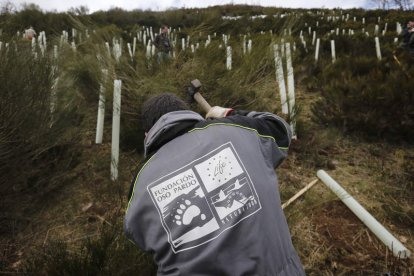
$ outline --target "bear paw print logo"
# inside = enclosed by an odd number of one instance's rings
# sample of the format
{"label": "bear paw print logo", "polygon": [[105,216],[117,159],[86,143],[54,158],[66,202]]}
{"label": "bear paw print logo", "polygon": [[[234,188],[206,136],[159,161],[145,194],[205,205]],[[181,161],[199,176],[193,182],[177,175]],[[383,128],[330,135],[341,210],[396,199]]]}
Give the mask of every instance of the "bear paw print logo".
{"label": "bear paw print logo", "polygon": [[202,213],[199,207],[195,205],[192,205],[191,201],[187,199],[182,203],[181,203],[175,211],[174,218],[173,222],[180,226],[182,225],[199,224],[204,221],[205,221],[206,217],[206,215]]}

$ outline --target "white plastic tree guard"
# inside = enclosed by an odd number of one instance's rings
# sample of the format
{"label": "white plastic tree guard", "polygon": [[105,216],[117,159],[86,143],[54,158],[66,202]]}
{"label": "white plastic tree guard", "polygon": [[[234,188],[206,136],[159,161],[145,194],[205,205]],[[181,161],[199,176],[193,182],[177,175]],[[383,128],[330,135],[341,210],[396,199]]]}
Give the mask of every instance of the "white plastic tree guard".
{"label": "white plastic tree guard", "polygon": [[110,46],[108,42],[105,42],[105,46],[107,50],[109,57],[111,54]]}
{"label": "white plastic tree guard", "polygon": [[153,31],[151,26],[150,29],[150,36],[152,41],[154,41],[154,36]]}
{"label": "white plastic tree guard", "polygon": [[245,56],[246,52],[246,35],[244,35],[243,38],[243,45],[242,50],[243,48],[243,53]]}
{"label": "white plastic tree guard", "polygon": [[376,52],[378,60],[381,60],[382,58],[379,39],[378,37],[375,37],[375,42]]}
{"label": "white plastic tree guard", "polygon": [[252,41],[250,38],[248,41],[248,52],[250,55],[252,48]]}
{"label": "white plastic tree guard", "polygon": [[274,45],[275,64],[276,70],[276,79],[278,83],[279,89],[280,98],[282,107],[282,113],[284,114],[288,114],[288,108],[286,90],[283,67],[282,60],[279,54],[279,49],[278,45]]}
{"label": "white plastic tree guard", "polygon": [[294,119],[295,97],[294,77],[294,73],[292,64],[291,49],[290,44],[289,42],[285,44],[286,50],[287,75],[288,100],[289,114],[291,127],[292,129],[292,138],[296,140],[296,120]]}
{"label": "white plastic tree guard", "polygon": [[227,70],[231,70],[232,68],[232,51],[231,46],[227,46],[227,52],[226,50],[227,55],[226,62],[226,66]]}
{"label": "white plastic tree guard", "polygon": [[131,59],[132,62],[133,60],[133,55],[131,47],[131,45],[132,44],[128,43],[127,44],[128,51]]}
{"label": "white plastic tree guard", "polygon": [[319,170],[317,173],[318,178],[339,197],[344,204],[372,231],[393,253],[393,255],[397,257],[402,259],[409,258],[412,253],[398,240],[381,224],[363,207],[344,189],[331,177],[323,170]]}
{"label": "white plastic tree guard", "polygon": [[112,137],[111,146],[111,180],[115,182],[118,178],[119,151],[120,124],[121,99],[121,92],[122,80],[114,80],[113,111]]}
{"label": "white plastic tree guard", "polygon": [[318,38],[316,43],[315,56],[315,63],[318,61],[319,55],[320,42],[320,38]]}
{"label": "white plastic tree guard", "polygon": [[316,37],[316,31],[313,31],[312,45],[312,46],[315,45]]}
{"label": "white plastic tree guard", "polygon": [[152,44],[151,49],[151,55],[154,56],[155,56],[156,50],[156,48],[154,44]]}
{"label": "white plastic tree guard", "polygon": [[149,40],[147,45],[146,52],[146,57],[148,61],[151,57],[151,40]]}
{"label": "white plastic tree guard", "polygon": [[401,32],[402,30],[402,27],[400,23],[398,21],[396,24],[396,32],[398,36]]}
{"label": "white plastic tree guard", "polygon": [[121,54],[122,56],[121,45],[118,43],[116,43],[113,48],[114,55],[116,62],[119,62],[120,60]]}
{"label": "white plastic tree guard", "polygon": [[72,41],[75,41],[75,39],[77,32],[75,28],[72,28]]}
{"label": "white plastic tree guard", "polygon": [[331,47],[332,59],[332,63],[335,63],[336,59],[335,45],[335,41],[333,40],[331,40]]}
{"label": "white plastic tree guard", "polygon": [[98,106],[97,123],[96,138],[95,140],[96,144],[101,144],[103,139],[104,118],[105,110],[105,86],[107,78],[108,73],[108,69],[103,69],[102,72],[102,82],[100,85],[100,89]]}
{"label": "white plastic tree guard", "polygon": [[36,50],[36,39],[32,39],[31,42],[32,50],[33,54]]}
{"label": "white plastic tree guard", "polygon": [[133,56],[135,56],[136,48],[137,39],[135,36],[133,39],[133,47],[132,52]]}
{"label": "white plastic tree guard", "polygon": [[54,46],[53,56],[55,60],[58,59],[58,47],[59,46],[55,45]]}
{"label": "white plastic tree guard", "polygon": [[59,79],[58,74],[58,66],[56,65],[52,65],[52,75],[54,79],[51,91],[50,104],[50,112],[52,115],[55,111],[57,103],[57,87]]}
{"label": "white plastic tree guard", "polygon": [[374,34],[377,35],[378,35],[379,31],[379,25],[375,25],[375,27]]}

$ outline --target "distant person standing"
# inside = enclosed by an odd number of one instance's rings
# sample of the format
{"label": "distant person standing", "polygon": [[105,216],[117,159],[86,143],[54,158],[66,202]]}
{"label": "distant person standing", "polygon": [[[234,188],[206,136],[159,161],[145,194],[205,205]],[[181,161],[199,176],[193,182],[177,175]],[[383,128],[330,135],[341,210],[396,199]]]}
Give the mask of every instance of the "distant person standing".
{"label": "distant person standing", "polygon": [[159,65],[162,61],[170,59],[169,58],[169,54],[171,50],[171,45],[168,36],[168,28],[167,24],[162,26],[161,34],[157,35],[155,39],[154,44],[158,51],[157,56],[157,61]]}
{"label": "distant person standing", "polygon": [[401,48],[405,48],[409,50],[411,55],[414,56],[414,21],[409,21],[404,28],[401,33],[402,38],[403,40],[399,47]]}
{"label": "distant person standing", "polygon": [[33,40],[31,39],[37,35],[35,31],[31,25],[28,30],[27,28],[25,31],[25,38],[29,40]]}

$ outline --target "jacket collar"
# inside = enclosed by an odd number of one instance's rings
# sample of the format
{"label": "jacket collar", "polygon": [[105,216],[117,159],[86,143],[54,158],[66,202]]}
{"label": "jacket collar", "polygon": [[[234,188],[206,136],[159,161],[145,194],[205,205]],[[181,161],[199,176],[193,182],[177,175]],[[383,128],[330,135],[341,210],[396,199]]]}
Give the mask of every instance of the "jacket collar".
{"label": "jacket collar", "polygon": [[162,146],[176,137],[183,134],[193,127],[197,122],[204,120],[204,118],[199,114],[195,112],[188,110],[181,111],[176,111],[167,113],[162,116],[158,120],[150,130],[147,135],[144,141],[145,157],[157,150]]}

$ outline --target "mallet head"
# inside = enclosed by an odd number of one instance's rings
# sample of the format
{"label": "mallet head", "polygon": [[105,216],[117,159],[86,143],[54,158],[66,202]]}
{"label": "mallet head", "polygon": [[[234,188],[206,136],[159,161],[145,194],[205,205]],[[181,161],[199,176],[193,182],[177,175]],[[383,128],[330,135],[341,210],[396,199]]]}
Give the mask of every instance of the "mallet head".
{"label": "mallet head", "polygon": [[188,88],[188,93],[192,100],[194,98],[194,94],[198,92],[199,91],[201,87],[201,82],[197,79],[193,79],[195,80],[192,80],[190,84],[192,85]]}

